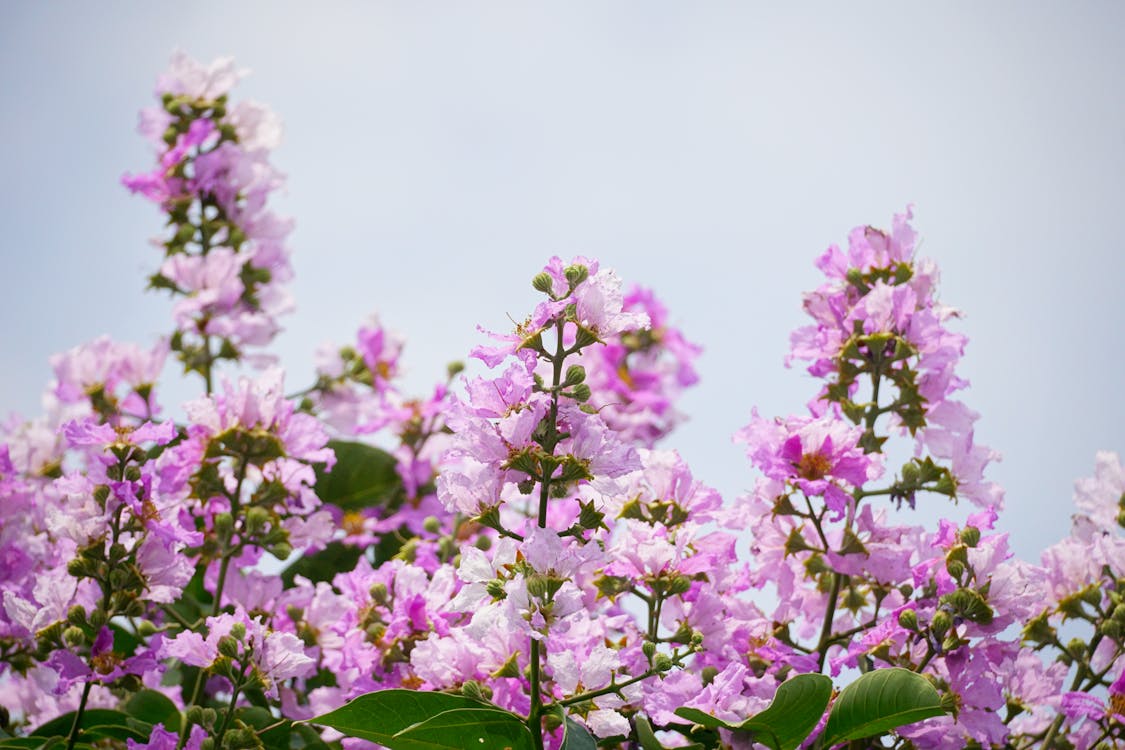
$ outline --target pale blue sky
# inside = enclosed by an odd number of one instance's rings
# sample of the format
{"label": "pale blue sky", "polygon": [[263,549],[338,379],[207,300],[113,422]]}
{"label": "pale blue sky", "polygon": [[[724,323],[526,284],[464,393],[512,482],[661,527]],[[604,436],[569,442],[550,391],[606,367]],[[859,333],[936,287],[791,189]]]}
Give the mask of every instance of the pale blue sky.
{"label": "pale blue sky", "polygon": [[[702,477],[731,497],[753,480],[730,437],[756,404],[765,415],[799,411],[815,387],[801,372],[782,368],[789,329],[801,323],[800,293],[820,282],[811,260],[858,223],[884,224],[912,201],[924,249],[943,269],[942,299],[966,311],[968,402],[982,414],[978,438],[1006,454],[991,475],[1009,489],[1005,525],[1026,557],[1066,532],[1073,479],[1091,473],[1097,448],[1125,451],[1122,382],[1125,262],[1119,248],[1125,202],[1125,6],[1115,3],[786,4],[625,2],[511,3],[7,3],[0,6],[0,220],[6,284],[0,299],[0,411],[35,413],[52,354],[104,333],[143,343],[170,329],[168,299],[140,291],[159,254],[145,241],[161,229],[157,209],[117,186],[121,172],[147,168],[152,154],[134,131],[136,109],[149,103],[154,80],[177,45],[201,60],[228,53],[254,72],[235,93],[265,102],[284,118],[287,140],[274,159],[290,180],[278,208],[298,220],[293,243],[298,306],[277,345],[294,386],[306,384],[313,350],[323,339],[345,340],[372,310],[407,337],[408,384],[420,391],[477,341],[476,323],[498,329],[535,303],[528,281],[549,255],[587,254],[658,291],[688,335],[707,347],[700,366],[704,381],[683,404],[694,420],[671,439]],[[187,385],[164,390],[171,405],[194,393]]]}

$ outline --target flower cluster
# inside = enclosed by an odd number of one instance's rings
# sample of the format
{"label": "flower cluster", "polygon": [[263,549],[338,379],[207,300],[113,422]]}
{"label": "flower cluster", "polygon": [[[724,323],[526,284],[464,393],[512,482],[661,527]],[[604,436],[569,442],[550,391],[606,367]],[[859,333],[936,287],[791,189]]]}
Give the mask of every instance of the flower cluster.
{"label": "flower cluster", "polygon": [[[736,436],[758,474],[749,493],[727,505],[674,451],[654,448],[683,420],[675,401],[694,381],[698,348],[670,324],[667,312],[648,289],[625,291],[617,275],[591,258],[551,259],[531,284],[543,296],[528,316],[471,353],[489,372],[468,378],[455,363],[425,399],[406,396],[398,385],[404,342],[374,318],[361,325],[351,345],[320,350],[313,385],[287,396],[281,369],[222,380],[215,365],[261,364],[288,300],[287,224],[265,207],[280,178],[267,159],[279,133],[275,118],[258,105],[228,102],[228,92],[241,75],[228,59],[204,66],[179,53],[157,87],[162,106],[143,112],[141,129],[158,147],[158,167],[124,182],[159,205],[169,219],[164,262],[150,282],[176,296],[176,333],[149,349],[101,338],[57,356],[42,418],[0,423],[0,745],[177,750],[491,746],[517,748],[835,746],[880,728],[901,748],[1100,748],[1125,744],[1125,473],[1117,456],[1099,453],[1095,477],[1078,483],[1074,528],[1035,565],[1015,559],[997,525],[1003,493],[984,474],[995,453],[973,441],[976,415],[956,397],[968,384],[956,373],[967,339],[948,327],[957,314],[937,301],[937,265],[915,256],[910,212],[894,217],[890,232],[862,226],[816,261],[827,280],[803,301],[813,323],[793,333],[790,361],[804,361],[819,384],[807,413],[770,420],[756,413]],[[842,726],[840,714],[878,712],[883,693],[849,704],[849,690],[880,673],[923,696],[910,711]],[[169,352],[204,379],[204,393],[182,405],[182,421],[164,418],[157,387]],[[917,503],[963,501],[972,511],[928,529],[901,522]],[[824,671],[850,685],[837,695]]]}
{"label": "flower cluster", "polygon": [[228,57],[204,66],[182,53],[175,54],[169,71],[160,78],[155,92],[162,105],[142,110],[139,131],[157,147],[157,165],[151,172],[123,177],[124,185],[159,205],[168,215],[169,234],[157,243],[165,250],[165,260],[149,281],[152,288],[169,290],[178,299],[174,311],[176,329],[169,344],[187,370],[203,374],[210,390],[214,362],[247,358],[257,362],[270,362],[268,354],[250,354],[250,348],[266,346],[279,330],[276,318],[293,305],[283,285],[293,276],[285,243],[292,223],[275,215],[267,206],[270,194],[282,185],[282,177],[269,162],[269,151],[280,143],[280,124],[275,114],[253,102],[228,103],[229,91],[243,75]]}

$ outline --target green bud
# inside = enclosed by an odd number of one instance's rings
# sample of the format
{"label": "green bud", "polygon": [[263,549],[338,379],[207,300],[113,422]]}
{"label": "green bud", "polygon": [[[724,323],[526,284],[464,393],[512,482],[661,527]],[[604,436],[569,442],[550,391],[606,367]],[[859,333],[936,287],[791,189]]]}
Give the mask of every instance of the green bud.
{"label": "green bud", "polygon": [[423,522],[423,527],[425,531],[431,534],[438,534],[441,530],[441,522],[436,516],[427,516]]}
{"label": "green bud", "polygon": [[68,626],[63,632],[62,637],[65,644],[71,648],[75,648],[82,645],[85,641],[85,635],[81,628],[74,626]]}
{"label": "green bud", "polygon": [[80,626],[86,624],[86,613],[84,608],[79,604],[75,604],[68,609],[67,616],[67,621],[73,625]]}
{"label": "green bud", "polygon": [[671,595],[678,595],[687,592],[691,586],[691,580],[683,575],[676,575],[670,582],[668,586],[668,593]]}
{"label": "green bud", "polygon": [[917,613],[914,610],[908,609],[899,613],[898,618],[899,625],[910,631],[917,631],[918,625]]}
{"label": "green bud", "polygon": [[386,607],[388,603],[388,587],[383,582],[374,583],[369,590],[373,602]]}
{"label": "green bud", "polygon": [[492,545],[492,541],[490,537],[484,536],[482,535],[477,538],[474,543],[475,547],[483,551],[488,551]]}
{"label": "green bud", "polygon": [[1088,649],[1088,644],[1083,640],[1079,638],[1074,638],[1067,644],[1066,651],[1075,659],[1081,660],[1086,656]]}
{"label": "green bud", "polygon": [[193,705],[188,708],[185,715],[185,719],[188,724],[201,724],[203,720],[203,707],[197,705]]}
{"label": "green bud", "polygon": [[501,600],[506,598],[506,592],[502,581],[496,579],[486,582],[486,591],[493,600]]}
{"label": "green bud", "polygon": [[587,267],[579,264],[575,264],[567,267],[564,271],[565,276],[572,289],[576,287],[588,278],[589,272]]}
{"label": "green bud", "polygon": [[1120,622],[1125,623],[1125,603],[1119,604],[1114,608],[1111,616],[1113,620]]}
{"label": "green bud", "polygon": [[218,642],[218,650],[220,654],[232,658],[237,658],[239,651],[239,645],[237,640],[230,635],[223,635]]}
{"label": "green bud", "polygon": [[574,400],[584,403],[591,397],[592,392],[589,386],[584,383],[579,383],[569,390]]}
{"label": "green bud", "polygon": [[551,294],[553,281],[550,275],[545,272],[542,272],[533,277],[532,284],[533,288],[542,293],[547,294]]}
{"label": "green bud", "polygon": [[979,542],[981,537],[981,533],[979,529],[973,526],[968,526],[959,533],[961,541],[969,547],[973,548],[976,547]]}
{"label": "green bud", "polygon": [[642,645],[642,651],[646,658],[651,662],[657,651],[657,645],[651,641],[645,641]]}
{"label": "green bud", "polygon": [[205,737],[201,742],[200,746],[200,750],[214,750],[215,744],[214,739],[210,737]]}
{"label": "green bud", "polygon": [[264,508],[255,506],[248,509],[246,513],[245,520],[246,527],[249,533],[254,534],[259,534],[265,530],[270,521],[270,513]]}
{"label": "green bud", "polygon": [[580,365],[570,365],[567,369],[563,385],[566,386],[573,386],[584,382],[586,377],[586,372],[584,367]]}
{"label": "green bud", "polygon": [[674,665],[672,658],[668,654],[658,653],[653,658],[653,668],[658,672],[666,672],[672,669]]}
{"label": "green bud", "polygon": [[138,625],[137,630],[138,634],[142,637],[148,637],[154,635],[158,629],[155,624],[148,620],[141,620]]}
{"label": "green bud", "polygon": [[464,362],[459,361],[449,362],[447,366],[447,378],[452,379],[462,372],[465,368]]}
{"label": "green bud", "polygon": [[485,686],[474,680],[469,680],[462,684],[461,692],[463,696],[480,701],[488,701],[492,695],[492,691],[489,687]]}
{"label": "green bud", "polygon": [[710,685],[718,675],[719,671],[715,666],[706,666],[701,672],[701,681],[704,686]]}
{"label": "green bud", "polygon": [[943,611],[936,612],[931,621],[931,629],[940,639],[952,626],[952,620],[949,614]]}
{"label": "green bud", "polygon": [[704,640],[704,635],[699,631],[697,630],[692,632],[690,640],[690,643],[692,647],[697,649],[701,648]]}
{"label": "green bud", "polygon": [[279,560],[284,560],[288,558],[292,552],[292,546],[286,542],[280,542],[280,543],[273,545],[269,550],[273,556],[274,556]]}
{"label": "green bud", "polygon": [[955,580],[959,580],[964,574],[966,569],[965,564],[958,560],[948,560],[946,566],[947,570],[950,576]]}
{"label": "green bud", "polygon": [[528,576],[525,580],[528,594],[536,598],[542,598],[547,594],[548,588],[548,581],[544,576],[533,574]]}
{"label": "green bud", "polygon": [[105,611],[100,608],[96,608],[90,612],[88,618],[90,625],[99,629],[105,624],[107,619]]}
{"label": "green bud", "polygon": [[190,224],[183,224],[177,231],[175,235],[175,239],[178,244],[183,244],[192,240],[195,236],[196,228]]}
{"label": "green bud", "polygon": [[241,642],[245,638],[246,632],[245,624],[241,622],[235,622],[231,625],[230,632],[231,636]]}
{"label": "green bud", "polygon": [[1096,606],[1100,604],[1102,599],[1102,593],[1100,587],[1093,585],[1082,590],[1081,597],[1084,601],[1091,605]]}
{"label": "green bud", "polygon": [[229,540],[233,533],[234,523],[233,516],[227,512],[222,512],[214,515],[214,527],[217,534],[222,540]]}

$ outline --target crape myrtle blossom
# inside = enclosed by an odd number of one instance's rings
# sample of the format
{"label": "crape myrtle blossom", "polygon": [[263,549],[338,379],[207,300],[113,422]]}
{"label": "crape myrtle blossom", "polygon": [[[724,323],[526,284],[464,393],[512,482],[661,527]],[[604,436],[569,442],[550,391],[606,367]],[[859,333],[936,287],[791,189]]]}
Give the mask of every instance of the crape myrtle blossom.
{"label": "crape myrtle blossom", "polygon": [[[0,730],[20,737],[48,721],[45,742],[77,748],[108,743],[165,750],[299,749],[323,742],[355,750],[370,744],[306,722],[366,693],[389,689],[443,691],[515,713],[544,749],[561,747],[563,718],[583,726],[604,746],[749,747],[745,733],[699,727],[675,712],[684,706],[735,723],[763,710],[792,676],[824,671],[841,687],[853,674],[893,666],[919,673],[937,690],[946,714],[893,731],[902,748],[1092,748],[1125,745],[1125,471],[1114,454],[1099,454],[1094,478],[1078,482],[1073,530],[1034,566],[1015,559],[997,524],[1002,492],[984,476],[996,454],[974,442],[975,413],[955,397],[969,384],[956,373],[967,339],[950,328],[958,313],[937,301],[937,265],[917,257],[909,209],[887,231],[861,226],[816,261],[827,281],[804,299],[812,324],[793,334],[791,356],[822,382],[807,414],[771,419],[756,414],[737,436],[757,473],[747,494],[728,507],[674,451],[651,448],[681,421],[674,401],[695,379],[697,348],[675,329],[651,291],[631,289],[593,258],[551,259],[531,285],[545,297],[512,331],[473,351],[491,372],[455,381],[458,365],[425,398],[409,398],[398,388],[404,342],[375,318],[361,324],[350,346],[321,350],[312,387],[287,397],[280,369],[223,380],[216,361],[261,361],[288,301],[287,223],[266,208],[281,179],[267,158],[280,133],[276,118],[259,105],[229,102],[228,92],[242,74],[228,58],[205,66],[180,53],[157,87],[161,105],[142,114],[141,129],[158,147],[154,169],[125,183],[161,206],[169,221],[162,262],[150,285],[173,293],[176,332],[150,349],[101,338],[57,356],[42,418],[0,424]],[[202,394],[165,420],[155,396],[167,352],[205,380]],[[970,501],[970,512],[928,528],[906,524],[902,512],[943,498]],[[568,744],[584,737],[569,723]]]}
{"label": "crape myrtle blossom", "polygon": [[674,406],[683,389],[699,382],[693,361],[700,355],[701,348],[685,338],[681,331],[670,325],[666,308],[650,290],[635,285],[623,296],[622,307],[627,312],[644,312],[650,324],[633,330],[625,330],[605,339],[605,346],[588,348],[582,356],[587,372],[586,384],[591,388],[590,404],[597,408],[602,419],[625,440],[650,448],[685,418]]}
{"label": "crape myrtle blossom", "polygon": [[[1038,650],[1058,649],[1058,656],[1052,668],[1062,668],[1068,690],[1060,698],[1045,703],[1056,712],[1044,730],[1042,720],[1036,727],[1045,741],[1055,737],[1066,737],[1078,748],[1092,748],[1099,742],[1125,742],[1125,534],[1125,471],[1118,455],[1102,451],[1096,456],[1095,475],[1075,483],[1075,512],[1070,535],[1044,551],[1042,557],[1046,590],[1024,630],[1025,639]],[[1063,646],[1060,640],[1064,633],[1074,636]]]}
{"label": "crape myrtle blossom", "polygon": [[[755,657],[767,664],[788,663],[799,669],[822,669],[897,666],[930,675],[952,713],[900,730],[917,747],[959,748],[972,741],[986,747],[1003,745],[1011,734],[1002,714],[1009,701],[1020,701],[1007,681],[1029,654],[1008,627],[1031,618],[1046,591],[1041,570],[1010,558],[1006,535],[992,533],[1001,494],[982,474],[994,453],[972,443],[975,414],[949,395],[967,385],[954,371],[967,340],[944,326],[954,314],[935,300],[936,266],[912,257],[916,236],[908,213],[896,216],[890,233],[864,226],[851,232],[847,254],[833,245],[817,262],[829,281],[805,297],[805,308],[815,322],[793,334],[791,359],[811,360],[810,373],[826,382],[810,406],[811,416],[766,420],[754,413],[750,424],[736,436],[763,476],[735,513],[752,531],[750,583],[776,593],[774,638],[796,651]],[[942,520],[937,535],[894,522],[887,500],[912,506],[920,496],[963,497],[984,508],[961,525]],[[884,477],[886,442],[913,435],[915,456],[889,479]]]}
{"label": "crape myrtle blossom", "polygon": [[228,106],[228,91],[242,75],[228,58],[206,67],[182,53],[176,53],[171,70],[159,79],[156,92],[162,106],[143,110],[139,129],[157,148],[157,165],[151,173],[125,176],[122,181],[131,190],[157,203],[169,215],[170,235],[156,242],[165,249],[165,259],[151,279],[152,287],[166,289],[179,298],[172,312],[177,326],[169,344],[188,370],[199,372],[210,387],[214,362],[244,358],[255,363],[269,363],[270,356],[249,350],[267,345],[278,331],[277,317],[293,308],[284,284],[293,276],[285,243],[293,224],[268,210],[269,195],[283,185],[283,178],[269,162],[269,150],[279,145],[280,131],[277,118],[261,106],[247,101]]}

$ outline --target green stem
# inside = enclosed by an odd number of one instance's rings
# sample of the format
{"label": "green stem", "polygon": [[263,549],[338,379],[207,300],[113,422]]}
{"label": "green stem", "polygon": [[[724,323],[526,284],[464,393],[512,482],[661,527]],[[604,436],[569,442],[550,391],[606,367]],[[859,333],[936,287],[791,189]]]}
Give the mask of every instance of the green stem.
{"label": "green stem", "polygon": [[[530,674],[531,702],[527,723],[533,739],[535,750],[543,750],[542,724],[543,708],[541,688],[541,660],[545,655],[545,645],[539,640],[532,637],[530,649]],[[566,352],[563,341],[564,323],[560,320],[556,325],[556,353],[551,359],[552,369],[551,403],[548,416],[546,433],[542,446],[547,453],[553,455],[560,438],[557,428],[559,387],[562,381],[562,370]],[[547,525],[547,516],[553,467],[543,467],[541,474],[539,504],[537,518],[537,527],[545,529]]]}
{"label": "green stem", "polygon": [[234,685],[233,690],[228,709],[224,717],[223,722],[217,735],[215,741],[214,745],[217,749],[222,747],[222,741],[228,728],[234,713],[237,701],[242,685],[241,681]]}
{"label": "green stem", "polygon": [[67,739],[67,750],[73,750],[75,744],[80,731],[80,725],[93,684],[87,679],[82,693],[79,706],[75,715],[73,723]]}

